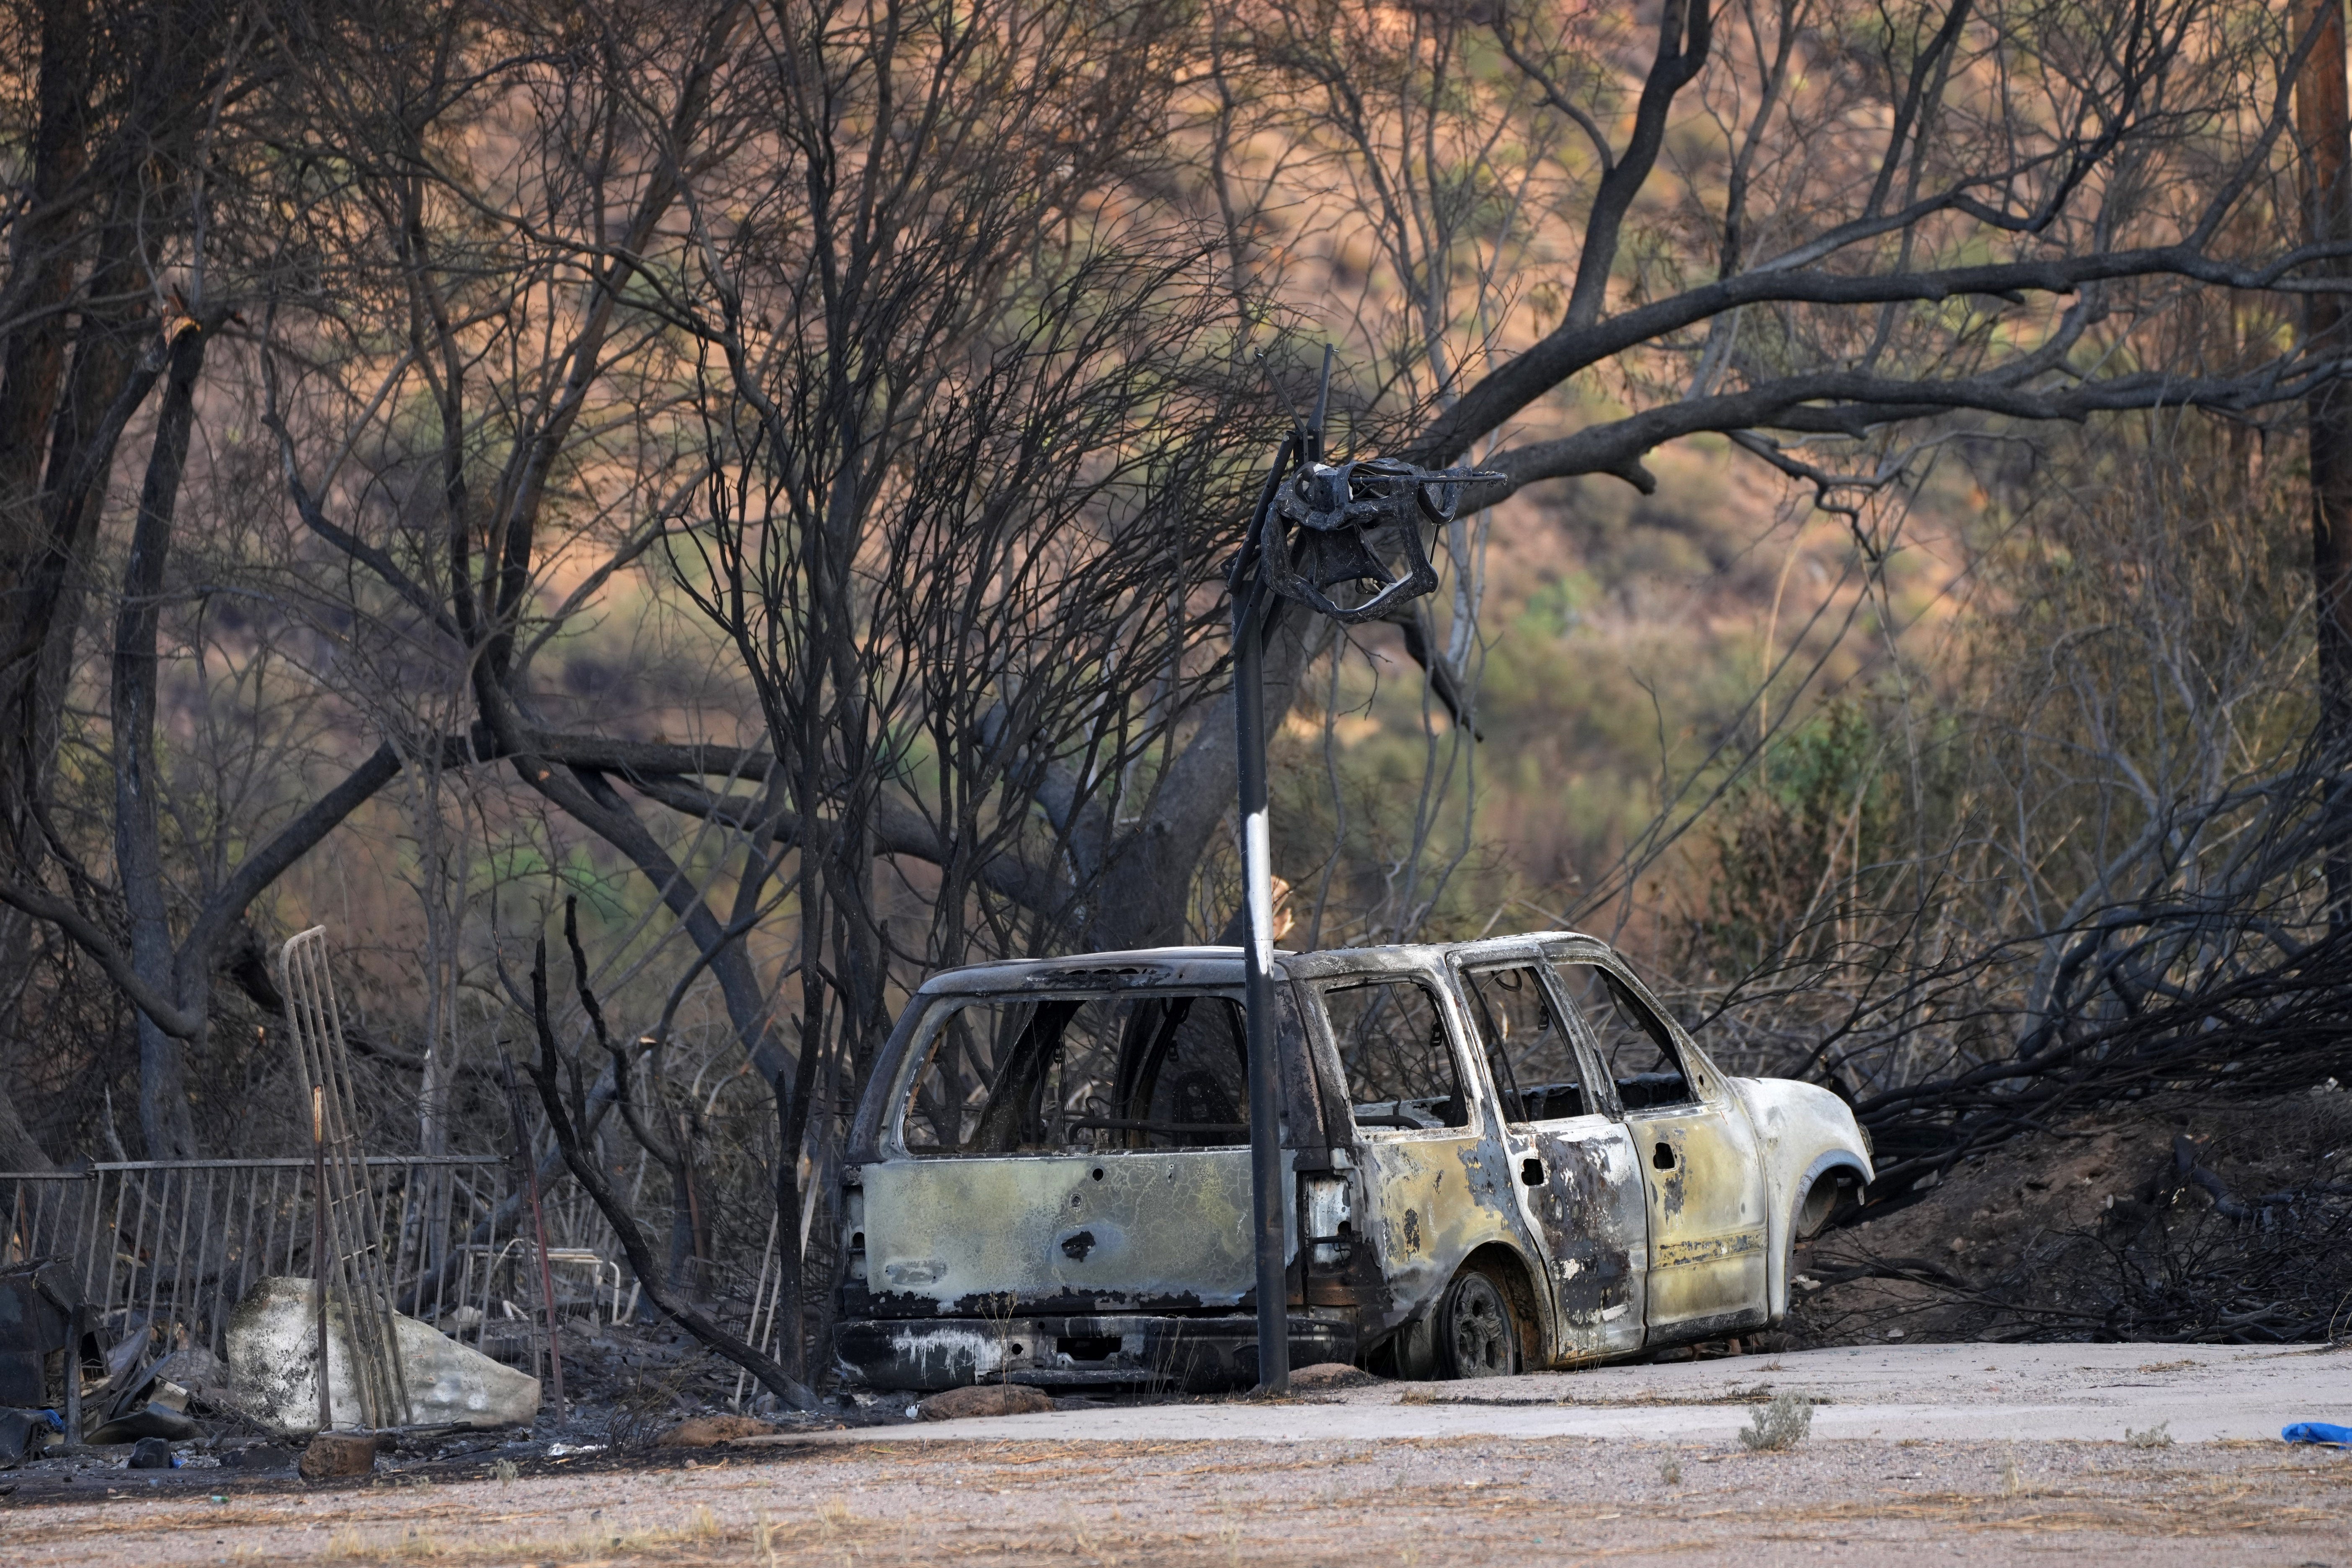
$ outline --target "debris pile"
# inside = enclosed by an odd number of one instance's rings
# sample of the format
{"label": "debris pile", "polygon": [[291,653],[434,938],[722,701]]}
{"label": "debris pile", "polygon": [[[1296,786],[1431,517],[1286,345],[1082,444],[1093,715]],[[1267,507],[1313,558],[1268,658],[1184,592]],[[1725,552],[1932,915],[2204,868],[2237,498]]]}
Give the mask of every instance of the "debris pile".
{"label": "debris pile", "polygon": [[[318,1296],[312,1280],[278,1278],[258,1283],[232,1314],[226,1335],[229,1375],[243,1393],[245,1413],[282,1436],[320,1430],[317,1340]],[[540,1382],[473,1350],[414,1319],[395,1314],[392,1318],[406,1407],[404,1426],[494,1427],[531,1423],[541,1404]],[[352,1315],[331,1300],[327,1315],[327,1378],[329,1412],[355,1413],[362,1408]]]}

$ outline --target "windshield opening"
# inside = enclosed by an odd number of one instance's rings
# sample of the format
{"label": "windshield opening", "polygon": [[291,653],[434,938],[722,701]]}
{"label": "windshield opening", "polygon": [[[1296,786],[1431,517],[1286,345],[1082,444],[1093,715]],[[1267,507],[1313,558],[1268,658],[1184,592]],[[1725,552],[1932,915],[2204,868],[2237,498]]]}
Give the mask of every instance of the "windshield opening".
{"label": "windshield opening", "polygon": [[1127,990],[1093,995],[948,997],[935,1004],[918,1049],[922,1062],[900,1111],[901,1140],[917,1155],[1074,1152],[1246,1146],[1249,1139],[1245,1035],[1239,998],[1213,991]]}

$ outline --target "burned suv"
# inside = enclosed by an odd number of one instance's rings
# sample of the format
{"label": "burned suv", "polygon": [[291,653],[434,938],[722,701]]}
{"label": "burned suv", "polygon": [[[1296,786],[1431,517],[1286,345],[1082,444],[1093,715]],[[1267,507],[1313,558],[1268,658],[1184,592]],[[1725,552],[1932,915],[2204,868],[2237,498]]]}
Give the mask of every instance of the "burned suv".
{"label": "burned suv", "polygon": [[[1787,1309],[1791,1241],[1820,1228],[1843,1192],[1871,1179],[1867,1143],[1843,1102],[1813,1085],[1724,1076],[1605,943],[1573,932],[1276,956],[1290,1362],[1354,1361],[1402,1377],[1475,1377],[1609,1358],[1775,1323]],[[994,1380],[1049,1385],[1148,1384],[1197,1390],[1248,1385],[1257,1375],[1242,953],[1236,948],[1178,948],[996,963],[940,973],[911,998],[877,1065],[847,1150],[836,1355],[854,1385],[921,1391]]]}

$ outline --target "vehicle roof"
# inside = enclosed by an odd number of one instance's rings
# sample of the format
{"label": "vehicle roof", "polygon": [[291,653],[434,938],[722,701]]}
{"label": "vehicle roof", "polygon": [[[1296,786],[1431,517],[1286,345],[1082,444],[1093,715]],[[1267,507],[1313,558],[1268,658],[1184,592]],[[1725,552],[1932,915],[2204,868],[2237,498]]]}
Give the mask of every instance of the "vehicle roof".
{"label": "vehicle roof", "polygon": [[[1054,957],[999,961],[941,971],[924,981],[917,994],[1030,990],[1055,986],[1090,986],[1107,984],[1236,986],[1244,980],[1244,950],[1238,946],[1193,945],[1071,954]],[[1568,930],[1549,930],[1449,943],[1400,944],[1320,950],[1307,955],[1276,949],[1277,967],[1291,960],[1353,960],[1377,971],[1382,959],[1408,963],[1439,962],[1448,954],[1518,948],[1528,943],[1596,939]]]}

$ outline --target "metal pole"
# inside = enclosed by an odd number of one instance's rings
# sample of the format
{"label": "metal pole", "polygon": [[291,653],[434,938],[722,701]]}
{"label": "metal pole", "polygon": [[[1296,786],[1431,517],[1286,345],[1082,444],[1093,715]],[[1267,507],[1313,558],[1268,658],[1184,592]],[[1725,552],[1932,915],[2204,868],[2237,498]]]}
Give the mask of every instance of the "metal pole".
{"label": "metal pole", "polygon": [[1274,932],[1264,703],[1264,646],[1276,602],[1265,581],[1265,532],[1285,526],[1276,509],[1276,496],[1296,460],[1309,463],[1318,460],[1332,360],[1328,345],[1313,419],[1278,454],[1274,476],[1262,494],[1234,579],[1234,653],[1239,806],[1243,836],[1245,912],[1245,1031],[1248,1062],[1259,1389],[1286,1394],[1289,1386],[1285,1219],[1291,1204],[1281,1166],[1279,1078],[1272,965]]}
{"label": "metal pole", "polygon": [[520,1092],[513,1075],[511,1060],[502,1045],[499,1050],[503,1081],[512,1114],[519,1158],[526,1174],[528,1198],[534,1230],[548,1334],[551,1393],[558,1422],[562,1421],[565,1406],[558,1326],[558,1312],[551,1278],[536,1165]]}
{"label": "metal pole", "polygon": [[1255,575],[1242,586],[1234,633],[1234,681],[1247,934],[1245,943],[1245,1005],[1256,1302],[1259,1387],[1265,1392],[1286,1393],[1289,1381],[1285,1243],[1286,1200],[1281,1171],[1279,1081],[1274,1015],[1273,922],[1263,684],[1264,595]]}
{"label": "metal pole", "polygon": [[332,1427],[329,1370],[329,1338],[326,1190],[324,1155],[324,1085],[314,1085],[312,1098],[314,1177],[313,1269],[316,1304],[317,1374],[320,1431],[327,1432]]}

